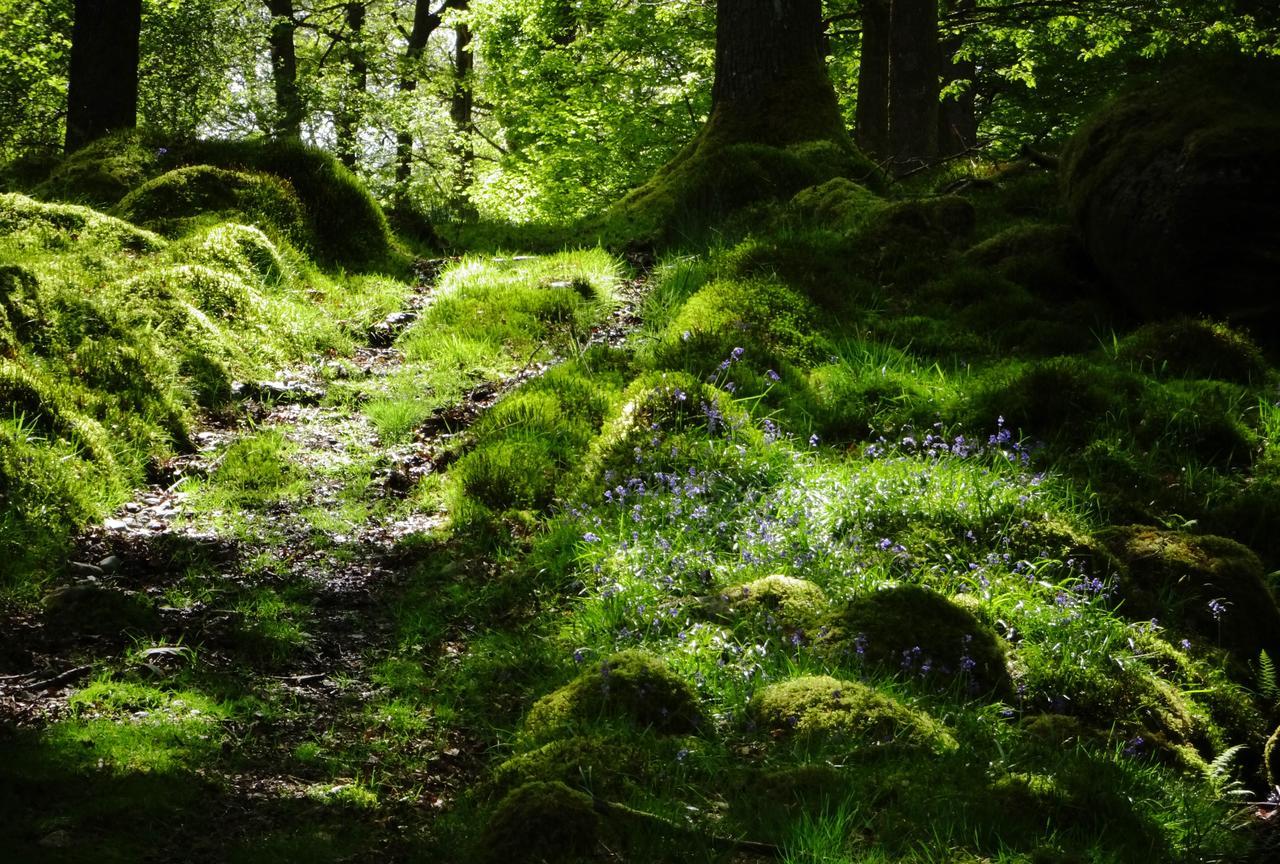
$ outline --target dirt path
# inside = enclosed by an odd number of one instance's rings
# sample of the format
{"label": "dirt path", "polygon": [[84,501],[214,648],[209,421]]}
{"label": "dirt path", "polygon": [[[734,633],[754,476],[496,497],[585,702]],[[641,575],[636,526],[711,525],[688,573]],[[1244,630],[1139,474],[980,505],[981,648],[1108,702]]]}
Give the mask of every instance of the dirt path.
{"label": "dirt path", "polygon": [[[410,535],[430,535],[444,525],[444,514],[404,505],[403,500],[424,476],[447,469],[451,442],[513,386],[543,373],[557,361],[534,362],[505,379],[482,382],[457,403],[436,411],[411,442],[387,448],[358,406],[325,403],[325,359],[279,374],[276,380],[238,385],[235,412],[195,431],[195,452],[174,457],[156,470],[152,483],[78,541],[66,584],[55,590],[43,612],[12,617],[0,642],[0,683],[0,718],[19,728],[38,728],[67,715],[69,696],[102,673],[126,670],[158,683],[195,676],[250,695],[273,707],[230,730],[235,753],[208,769],[224,795],[210,806],[217,824],[232,836],[251,837],[281,821],[280,801],[304,801],[325,794],[323,775],[298,776],[296,753],[316,740],[337,752],[363,752],[370,734],[365,709],[380,691],[371,670],[395,647],[394,600],[412,569],[402,545]],[[288,440],[290,464],[307,480],[304,494],[268,507],[225,514],[196,505],[189,480],[214,475],[233,442],[274,430]],[[421,752],[397,755],[398,768],[387,769],[371,754],[366,765],[326,787],[334,795],[376,772],[401,771],[393,781],[411,807],[445,808],[482,764],[484,745],[443,724],[419,740],[398,744]],[[434,281],[443,262],[423,262],[408,306],[375,327],[348,363],[369,380],[394,374],[404,362],[393,341],[433,300]],[[591,343],[620,344],[634,326],[645,282],[639,279],[623,287],[622,301],[608,322],[592,331]],[[181,835],[172,842],[198,861],[198,840]],[[286,607],[273,618],[259,607],[287,597]]]}

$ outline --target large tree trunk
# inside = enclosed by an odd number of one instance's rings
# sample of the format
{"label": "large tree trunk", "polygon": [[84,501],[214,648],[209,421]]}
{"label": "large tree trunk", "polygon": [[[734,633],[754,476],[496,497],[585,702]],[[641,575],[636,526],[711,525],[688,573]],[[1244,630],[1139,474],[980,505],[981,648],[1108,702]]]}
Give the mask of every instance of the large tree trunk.
{"label": "large tree trunk", "polygon": [[862,12],[862,30],[856,116],[856,141],[863,151],[875,158],[884,158],[888,150],[890,58],[889,54],[890,0],[864,0]]}
{"label": "large tree trunk", "polygon": [[350,169],[355,169],[358,159],[359,145],[358,140],[362,114],[362,106],[367,87],[367,61],[363,39],[363,29],[366,16],[366,2],[347,2],[345,9],[345,18],[348,32],[346,50],[348,69],[348,84],[336,115],[337,150],[340,161]]}
{"label": "large tree trunk", "polygon": [[715,73],[709,129],[723,139],[782,146],[812,140],[847,138],[833,88],[827,74],[822,47],[821,0],[720,0],[717,6]]}
{"label": "large tree trunk", "polygon": [[[958,32],[952,32],[941,43],[942,81],[946,84],[963,79],[972,82],[964,92],[947,98],[942,101],[939,112],[939,155],[949,156],[965,152],[976,145],[978,129],[975,94],[973,84],[976,74],[976,63],[971,59],[956,60],[955,56],[964,43]],[[953,5],[953,12],[959,16],[965,16],[975,9],[975,0],[958,0]]]}
{"label": "large tree trunk", "polygon": [[65,146],[69,153],[112,131],[135,127],[138,101],[138,73],[141,20],[141,0],[75,0],[74,17],[68,88],[68,106]]}
{"label": "large tree trunk", "polygon": [[473,96],[471,76],[474,66],[474,55],[472,49],[472,35],[468,24],[460,21],[455,30],[454,63],[455,80],[450,105],[450,114],[454,130],[453,151],[458,164],[454,198],[463,209],[468,209],[466,193],[472,183],[474,164],[474,147],[472,142]]}
{"label": "large tree trunk", "polygon": [[276,111],[277,115],[272,129],[278,137],[300,139],[303,114],[301,95],[298,87],[297,60],[294,38],[296,23],[293,0],[264,0],[273,17],[269,36]]}
{"label": "large tree trunk", "polygon": [[888,155],[899,169],[909,169],[935,158],[938,152],[939,74],[938,13],[937,0],[892,0],[889,47],[890,58]]}

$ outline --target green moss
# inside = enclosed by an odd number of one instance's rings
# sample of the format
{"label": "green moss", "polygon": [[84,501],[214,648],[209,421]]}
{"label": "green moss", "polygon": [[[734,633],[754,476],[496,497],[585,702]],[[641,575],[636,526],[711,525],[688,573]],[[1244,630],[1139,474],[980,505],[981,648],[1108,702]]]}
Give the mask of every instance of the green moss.
{"label": "green moss", "polygon": [[706,724],[696,696],[690,685],[673,673],[657,658],[638,650],[629,650],[614,655],[587,670],[572,682],[539,700],[530,711],[525,724],[527,732],[536,739],[555,737],[580,726],[604,719],[617,719],[664,734],[685,734],[698,731]]}
{"label": "green moss", "polygon": [[289,141],[210,141],[192,143],[180,150],[184,162],[205,164],[236,171],[273,175],[291,185],[305,211],[308,234],[315,237],[314,253],[322,262],[353,267],[371,266],[383,261],[391,250],[389,229],[383,212],[364,185],[332,156],[320,150]]}
{"label": "green moss", "polygon": [[1243,384],[1258,383],[1265,380],[1268,367],[1259,348],[1245,335],[1220,322],[1184,317],[1145,325],[1122,340],[1117,347],[1117,356],[1156,374],[1196,378],[1211,378]]}
{"label": "green moss", "polygon": [[47,179],[34,188],[34,194],[41,198],[83,203],[99,207],[109,207],[150,178],[163,172],[164,166],[173,164],[173,159],[162,146],[147,133],[130,130],[111,134],[67,156],[50,173]]}
{"label": "green moss", "polygon": [[122,251],[137,253],[158,251],[167,244],[157,235],[84,206],[41,202],[18,194],[0,194],[0,236],[7,235],[20,249],[37,250],[69,249],[77,243],[87,242]]}
{"label": "green moss", "polygon": [[942,724],[925,713],[914,709],[859,682],[843,681],[827,676],[807,676],[769,685],[755,696],[749,708],[750,716],[760,730],[773,736],[795,736],[802,739],[871,746],[903,745],[943,752],[956,749],[956,742]]}
{"label": "green moss", "polygon": [[559,782],[531,782],[514,789],[499,803],[490,816],[480,840],[480,860],[497,864],[512,862],[572,862],[593,858],[602,837],[603,825],[590,797]]}
{"label": "green moss", "polygon": [[771,628],[780,628],[787,636],[794,633],[811,634],[817,630],[828,609],[828,602],[825,592],[814,583],[801,579],[775,574],[740,585],[730,586],[717,601],[716,606],[723,606],[725,614],[761,621]]}
{"label": "green moss", "polygon": [[1254,660],[1262,649],[1280,657],[1280,611],[1267,584],[1261,562],[1253,552],[1235,541],[1210,535],[1194,535],[1139,526],[1109,528],[1099,536],[1128,568],[1120,586],[1125,601],[1120,611],[1137,619],[1154,617],[1228,649],[1245,662]]}
{"label": "green moss", "polygon": [[1070,211],[1094,260],[1112,283],[1138,310],[1155,318],[1180,313],[1211,314],[1267,327],[1274,289],[1274,249],[1280,246],[1280,228],[1274,218],[1265,218],[1280,187],[1280,103],[1275,62],[1238,60],[1197,65],[1168,73],[1155,85],[1123,95],[1082,125],[1063,154],[1062,171]]}
{"label": "green moss", "polygon": [[802,217],[822,222],[837,230],[850,231],[860,228],[877,215],[886,205],[885,200],[864,186],[845,177],[836,177],[824,183],[800,190],[790,201],[790,208]]}
{"label": "green moss", "polygon": [[1010,684],[1004,641],[969,611],[941,594],[919,586],[903,585],[854,598],[833,616],[825,646],[830,653],[846,664],[864,660],[902,671],[908,676],[963,679],[976,692],[1008,693]]}
{"label": "green moss", "polygon": [[231,271],[241,278],[255,282],[266,287],[275,287],[287,281],[291,271],[275,244],[259,228],[233,223],[223,223],[215,226],[197,236],[189,251],[196,260]]}
{"label": "green moss", "polygon": [[731,280],[714,280],[701,288],[688,299],[677,316],[668,326],[662,340],[654,349],[655,362],[661,367],[685,369],[701,376],[714,372],[736,347],[744,347],[743,361],[760,368],[761,373],[775,365],[777,357],[793,361],[813,359],[821,354],[821,344],[816,334],[816,311],[810,302],[778,281],[769,279]]}
{"label": "green moss", "polygon": [[1141,383],[1137,377],[1110,366],[1092,362],[1080,357],[1056,357],[1025,364],[1012,364],[995,371],[977,386],[969,399],[969,416],[973,425],[989,424],[992,417],[1004,416],[1008,426],[1050,439],[1060,436],[1076,437],[1101,421],[1124,417],[1141,391]]}
{"label": "green moss", "polygon": [[1066,225],[1027,222],[1016,224],[970,248],[964,255],[964,260],[972,264],[993,269],[998,274],[1025,287],[1038,296],[1067,299],[1097,290],[1092,286],[1097,280],[1097,275],[1075,232]]}
{"label": "green moss", "polygon": [[1277,728],[1266,741],[1264,755],[1265,776],[1268,784],[1273,787],[1280,786],[1280,727]]}
{"label": "green moss", "polygon": [[312,246],[303,205],[289,182],[271,174],[230,171],[206,165],[194,165],[173,170],[136,187],[115,206],[114,213],[124,219],[168,234],[174,233],[193,217],[208,215],[255,224],[304,248]]}
{"label": "green moss", "polygon": [[819,140],[776,146],[741,142],[725,130],[709,124],[693,142],[642,186],[627,195],[605,215],[600,231],[610,243],[649,246],[699,234],[727,215],[756,202],[789,199],[799,191],[837,177],[846,177],[879,189],[883,181],[879,170],[850,144]]}

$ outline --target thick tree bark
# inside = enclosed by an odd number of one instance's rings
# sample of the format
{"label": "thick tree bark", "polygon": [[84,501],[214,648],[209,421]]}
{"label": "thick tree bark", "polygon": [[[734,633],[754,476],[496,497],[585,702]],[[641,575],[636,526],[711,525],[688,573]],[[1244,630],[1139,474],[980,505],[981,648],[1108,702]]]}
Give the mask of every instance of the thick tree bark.
{"label": "thick tree bark", "polygon": [[[976,112],[975,92],[972,83],[963,93],[944,99],[940,105],[939,156],[950,156],[964,152],[976,145],[978,126]],[[955,60],[955,54],[962,48],[963,38],[954,32],[941,41],[942,79],[945,85],[958,80],[974,81],[976,74],[976,63],[971,59]],[[972,12],[976,5],[975,0],[957,0],[951,8],[961,16]]]}
{"label": "thick tree bark", "polygon": [[363,39],[363,29],[366,16],[366,2],[347,2],[345,9],[347,36],[346,52],[348,67],[348,85],[336,115],[337,150],[340,161],[350,169],[355,169],[358,159],[359,145],[358,141],[363,100],[367,89],[368,70]]}
{"label": "thick tree bark", "polygon": [[909,169],[935,158],[938,152],[939,76],[938,11],[937,0],[892,0],[889,47],[890,60],[888,154],[898,169]]}
{"label": "thick tree bark", "polygon": [[450,106],[450,114],[454,130],[454,154],[457,160],[457,176],[455,186],[455,198],[461,205],[466,203],[466,190],[471,186],[474,164],[474,148],[472,143],[473,97],[471,74],[474,67],[474,56],[472,48],[472,35],[468,24],[461,22],[455,27],[454,68],[455,79]]}
{"label": "thick tree bark", "polygon": [[137,122],[139,46],[141,25],[141,0],[76,0],[75,4],[68,88],[68,107],[65,146],[69,153],[115,130],[135,127]]}
{"label": "thick tree bark", "polygon": [[710,129],[727,138],[779,146],[805,141],[846,137],[835,94],[827,74],[822,47],[821,0],[721,0],[717,5],[716,53]]}
{"label": "thick tree bark", "polygon": [[884,158],[888,149],[889,106],[889,81],[890,61],[889,52],[890,0],[864,0],[862,12],[862,33],[856,114],[856,141],[863,151],[875,158]]}
{"label": "thick tree bark", "polygon": [[295,12],[292,0],[264,0],[273,18],[269,37],[276,110],[277,114],[273,127],[274,135],[285,138],[300,138],[303,113],[302,100],[298,85],[297,60],[294,36],[296,28]]}

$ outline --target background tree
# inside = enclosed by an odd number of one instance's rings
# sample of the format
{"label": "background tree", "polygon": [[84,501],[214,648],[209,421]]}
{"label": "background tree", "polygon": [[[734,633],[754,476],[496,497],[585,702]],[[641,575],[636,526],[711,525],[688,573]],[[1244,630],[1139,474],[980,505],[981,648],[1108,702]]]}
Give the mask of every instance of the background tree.
{"label": "background tree", "polygon": [[67,95],[66,149],[71,152],[110,132],[135,127],[137,120],[139,50],[142,14],[142,0],[75,0]]}
{"label": "background tree", "polygon": [[298,81],[298,64],[295,41],[297,25],[293,0],[265,0],[266,6],[272,17],[269,35],[271,69],[274,89],[276,116],[272,128],[274,133],[280,137],[297,139],[301,137],[304,108]]}

